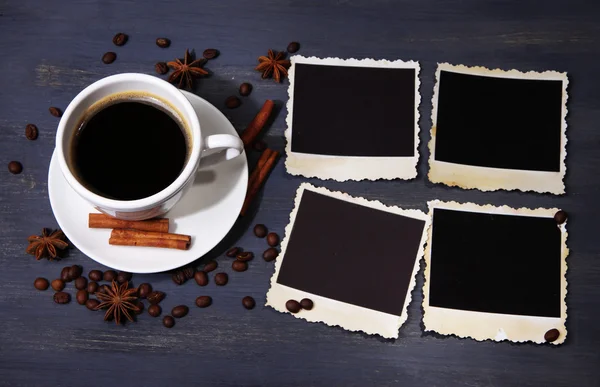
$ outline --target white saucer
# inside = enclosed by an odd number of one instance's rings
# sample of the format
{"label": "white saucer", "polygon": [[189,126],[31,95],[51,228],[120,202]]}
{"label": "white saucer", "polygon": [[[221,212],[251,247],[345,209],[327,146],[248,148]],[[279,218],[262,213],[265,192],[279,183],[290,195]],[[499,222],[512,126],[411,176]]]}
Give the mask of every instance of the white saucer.
{"label": "white saucer", "polygon": [[[244,152],[240,156],[199,171],[194,184],[177,205],[164,216],[170,218],[170,232],[192,235],[192,243],[189,250],[179,250],[145,247],[112,246],[108,244],[110,229],[88,229],[88,214],[98,212],[88,203],[78,196],[63,177],[54,153],[49,167],[48,186],[51,207],[59,225],[70,241],[80,250],[95,261],[115,269],[136,273],[152,273],[170,270],[187,264],[203,256],[221,241],[231,229],[238,217],[246,194],[248,177],[246,156]],[[195,108],[199,118],[203,136],[224,133],[237,135],[235,129],[224,115],[215,107],[203,99],[193,94],[181,91]]]}

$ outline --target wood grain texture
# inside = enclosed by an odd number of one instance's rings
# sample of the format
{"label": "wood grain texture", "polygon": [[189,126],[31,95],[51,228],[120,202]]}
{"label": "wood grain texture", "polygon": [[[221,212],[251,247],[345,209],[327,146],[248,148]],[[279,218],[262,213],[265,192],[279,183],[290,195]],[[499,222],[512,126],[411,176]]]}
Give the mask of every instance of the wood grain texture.
{"label": "wood grain texture", "polygon": [[[0,162],[0,302],[0,386],[97,386],[118,383],[140,386],[189,385],[241,386],[380,385],[427,386],[600,386],[600,246],[597,241],[600,185],[600,87],[597,60],[600,54],[600,3],[592,1],[550,1],[335,0],[313,1],[281,0],[196,2],[89,0],[60,1],[17,0],[0,2]],[[54,305],[51,291],[39,292],[32,287],[35,277],[58,278],[62,264],[36,260],[24,253],[27,236],[56,225],[48,200],[47,175],[58,119],[48,114],[48,106],[64,108],[83,87],[107,75],[124,72],[154,73],[154,63],[182,56],[185,49],[218,48],[222,55],[206,64],[212,76],[200,82],[195,92],[221,109],[241,132],[267,98],[277,101],[279,110],[265,141],[283,153],[287,85],[261,79],[253,69],[257,58],[269,48],[284,49],[293,39],[301,43],[300,55],[419,60],[421,65],[421,135],[419,177],[414,181],[336,182],[287,176],[280,159],[249,217],[240,221],[220,246],[210,253],[231,277],[228,286],[217,288],[212,282],[203,289],[190,282],[177,288],[167,274],[134,275],[134,283],[148,282],[168,294],[162,310],[184,303],[191,306],[190,314],[169,331],[145,313],[136,324],[118,327],[75,303]],[[256,258],[246,273],[233,272],[223,250],[236,243],[260,255],[267,243],[254,237],[248,227],[259,221],[280,234],[287,223],[297,185],[304,181],[406,208],[426,209],[426,200],[439,199],[533,207],[559,206],[569,212],[568,341],[560,347],[481,342],[423,333],[421,324],[422,270],[418,277],[408,318],[397,340],[385,340],[295,319],[263,307],[273,265]],[[564,197],[514,192],[481,193],[434,185],[426,181],[433,76],[437,62],[526,70],[557,70],[569,73],[567,193]],[[225,110],[223,101],[246,80],[255,87],[239,109]],[[74,249],[63,264],[83,264],[85,272],[102,267]],[[26,141],[23,128],[31,121],[41,129],[38,141]],[[205,310],[193,306],[194,298],[203,294],[211,295],[215,303]],[[20,160],[25,168],[21,175],[10,175],[5,166],[10,160]],[[111,40],[115,32],[125,32],[131,37],[125,47],[115,47]],[[250,312],[241,307],[241,299],[248,294],[256,298],[258,307]],[[117,51],[118,59],[109,66],[100,62],[104,51]],[[161,50],[153,43],[159,35],[171,38],[172,46]],[[379,268],[374,256],[371,271]]]}

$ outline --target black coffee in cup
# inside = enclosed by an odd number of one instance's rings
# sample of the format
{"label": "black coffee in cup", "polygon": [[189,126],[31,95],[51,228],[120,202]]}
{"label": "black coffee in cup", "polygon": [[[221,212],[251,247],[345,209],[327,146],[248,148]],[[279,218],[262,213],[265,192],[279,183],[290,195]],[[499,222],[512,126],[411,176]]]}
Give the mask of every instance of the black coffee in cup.
{"label": "black coffee in cup", "polygon": [[94,104],[82,117],[71,141],[70,158],[71,169],[81,184],[91,191],[103,197],[118,200],[134,200],[149,197],[161,191],[173,183],[183,170],[189,155],[191,146],[189,131],[180,115],[167,103],[149,94],[131,92],[112,95]]}

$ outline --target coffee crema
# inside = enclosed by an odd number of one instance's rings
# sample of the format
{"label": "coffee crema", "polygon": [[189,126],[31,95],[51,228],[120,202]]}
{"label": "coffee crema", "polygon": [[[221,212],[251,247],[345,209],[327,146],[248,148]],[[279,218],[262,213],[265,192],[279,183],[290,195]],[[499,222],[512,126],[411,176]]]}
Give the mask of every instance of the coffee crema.
{"label": "coffee crema", "polygon": [[160,192],[176,180],[184,168],[189,157],[191,143],[189,131],[180,114],[166,102],[151,94],[140,92],[126,92],[109,96],[93,105],[80,120],[71,142],[70,153],[71,169],[81,184],[91,191],[106,198],[125,201],[145,198]]}

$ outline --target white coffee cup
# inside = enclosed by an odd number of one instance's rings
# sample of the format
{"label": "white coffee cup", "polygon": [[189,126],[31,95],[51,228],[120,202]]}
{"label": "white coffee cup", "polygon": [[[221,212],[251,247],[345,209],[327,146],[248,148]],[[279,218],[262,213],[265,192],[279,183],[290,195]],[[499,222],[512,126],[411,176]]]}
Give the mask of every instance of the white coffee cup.
{"label": "white coffee cup", "polygon": [[[156,77],[144,74],[124,73],[103,78],[87,87],[76,96],[65,110],[58,127],[56,138],[56,151],[61,171],[70,186],[83,198],[101,212],[121,219],[132,220],[141,220],[163,215],[175,205],[193,183],[199,166],[204,166],[236,157],[242,153],[243,143],[238,137],[227,134],[221,134],[202,137],[200,123],[193,107],[184,95],[174,86]],[[71,162],[71,144],[74,133],[84,114],[96,103],[112,95],[127,92],[138,92],[155,96],[171,105],[179,114],[186,127],[190,132],[191,143],[190,152],[187,162],[179,176],[167,187],[154,195],[141,199],[124,201],[103,197],[87,189],[75,176]],[[201,160],[209,149],[212,155]],[[214,153],[223,150],[216,158]]]}

